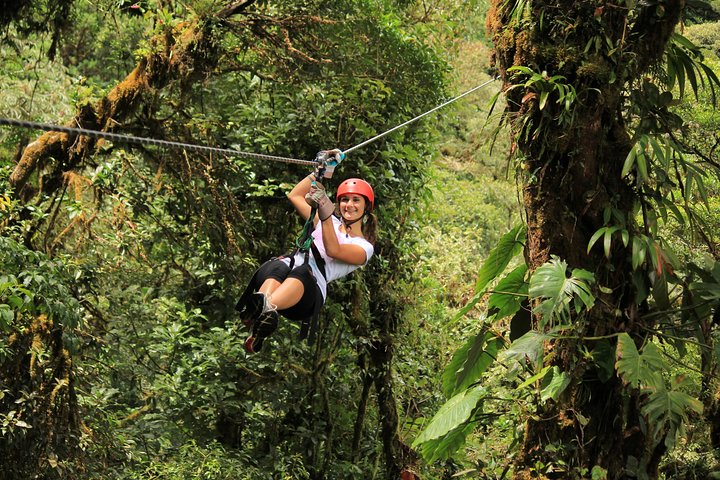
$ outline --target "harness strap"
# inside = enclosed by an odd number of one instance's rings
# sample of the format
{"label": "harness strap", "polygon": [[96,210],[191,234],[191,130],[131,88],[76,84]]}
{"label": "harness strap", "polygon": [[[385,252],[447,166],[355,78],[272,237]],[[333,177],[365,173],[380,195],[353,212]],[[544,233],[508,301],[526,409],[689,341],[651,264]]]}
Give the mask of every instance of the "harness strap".
{"label": "harness strap", "polygon": [[[321,255],[315,243],[313,241],[310,245],[311,251],[312,253],[319,271],[325,279],[327,281],[326,267],[326,263],[324,259]],[[307,252],[306,254],[306,263],[307,261]]]}

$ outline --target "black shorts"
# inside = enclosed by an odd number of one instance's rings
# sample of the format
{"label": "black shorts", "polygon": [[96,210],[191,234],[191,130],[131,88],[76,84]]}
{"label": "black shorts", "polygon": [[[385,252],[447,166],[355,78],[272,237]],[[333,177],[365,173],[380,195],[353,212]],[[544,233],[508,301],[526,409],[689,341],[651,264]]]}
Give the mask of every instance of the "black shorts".
{"label": "black shorts", "polygon": [[309,265],[303,264],[292,269],[284,262],[277,258],[273,258],[260,266],[256,273],[256,290],[268,279],[273,279],[282,282],[288,278],[295,278],[302,282],[304,289],[303,295],[298,303],[287,309],[282,310],[278,310],[278,312],[289,319],[299,321],[311,318],[319,307],[323,305],[323,297],[312,272]]}

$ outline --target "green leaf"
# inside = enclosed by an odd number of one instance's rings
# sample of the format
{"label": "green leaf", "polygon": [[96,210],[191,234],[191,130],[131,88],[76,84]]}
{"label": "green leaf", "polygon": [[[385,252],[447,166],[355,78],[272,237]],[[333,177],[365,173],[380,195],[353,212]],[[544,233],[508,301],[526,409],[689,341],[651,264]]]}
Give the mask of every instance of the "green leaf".
{"label": "green leaf", "polygon": [[633,388],[637,388],[649,385],[655,385],[662,382],[660,375],[665,366],[658,349],[653,343],[647,343],[640,354],[632,339],[628,334],[623,332],[618,337],[618,342],[616,350],[616,369],[625,384]]}
{"label": "green leaf", "polygon": [[477,406],[482,400],[486,394],[486,388],[477,386],[471,389],[462,391],[451,398],[444,404],[432,419],[428,425],[413,443],[413,448],[425,442],[443,437],[450,432],[467,421]]}
{"label": "green leaf", "polygon": [[552,367],[550,364],[544,367],[537,373],[528,378],[519,385],[515,390],[521,390],[539,381],[544,378]]}
{"label": "green leaf", "polygon": [[539,110],[543,110],[546,104],[550,91],[543,91],[540,93]]}
{"label": "green leaf", "polygon": [[541,368],[543,361],[544,343],[550,339],[550,336],[536,331],[531,330],[524,335],[513,342],[504,352],[502,356],[506,363],[515,362],[516,364],[523,365],[527,362],[537,371]]}
{"label": "green leaf", "polygon": [[23,306],[24,302],[21,298],[15,295],[10,295],[7,300],[9,305],[13,308],[13,309],[18,310]]}
{"label": "green leaf", "polygon": [[466,437],[475,427],[475,422],[469,421],[448,432],[440,438],[430,440],[422,443],[419,449],[420,453],[427,463],[431,463],[436,461],[450,458],[465,442]]}
{"label": "green leaf", "polygon": [[522,300],[527,297],[529,284],[525,281],[525,277],[527,270],[527,266],[523,263],[517,267],[512,271],[495,286],[494,291],[490,296],[488,300],[488,310],[498,319],[512,315],[520,309]]}
{"label": "green leaf", "polygon": [[609,227],[605,230],[604,239],[604,251],[605,257],[609,259],[611,255],[610,254],[612,239],[612,234],[620,228],[616,226]]}
{"label": "green leaf", "polygon": [[638,145],[636,144],[630,151],[627,156],[623,165],[621,173],[621,177],[625,177],[632,169],[638,154]]}
{"label": "green leaf", "polygon": [[632,241],[632,266],[633,270],[637,270],[645,261],[646,255],[647,249],[646,251],[647,244],[644,238],[637,236],[633,236]]}
{"label": "green leaf", "polygon": [[649,422],[669,421],[679,426],[682,420],[686,418],[686,411],[690,410],[700,415],[703,413],[703,406],[702,402],[686,393],[679,390],[668,390],[663,382],[651,388],[646,389],[650,392],[649,401],[643,409],[643,413],[647,414]]}
{"label": "green leaf", "polygon": [[554,256],[550,261],[540,267],[535,271],[530,280],[529,294],[531,298],[544,299],[535,309],[542,314],[541,323],[545,324],[556,320],[562,323],[568,323],[570,312],[569,308],[571,303],[574,303],[577,314],[583,306],[589,309],[594,305],[594,297],[591,293],[588,283],[594,282],[594,277],[591,273],[581,269],[574,269],[570,277],[567,276],[567,263]]}
{"label": "green leaf", "polygon": [[488,367],[495,361],[498,350],[503,346],[503,340],[491,332],[485,332],[471,337],[461,348],[457,350],[443,374],[443,393],[449,398],[466,389],[479,380]]}
{"label": "green leaf", "polygon": [[687,413],[691,411],[699,415],[703,414],[703,405],[699,400],[679,389],[687,382],[687,377],[679,376],[674,379],[671,385],[671,389],[667,388],[664,382],[660,382],[650,387],[644,389],[644,393],[649,393],[648,400],[642,409],[642,413],[647,416],[647,420],[654,432],[664,432],[667,428],[669,431],[666,435],[666,445],[671,448],[674,444],[676,431],[687,421]]}
{"label": "green leaf", "polygon": [[622,229],[621,232],[621,237],[624,247],[627,247],[629,243],[629,233],[626,229]]}
{"label": "green leaf", "polygon": [[[601,237],[603,236],[608,227],[602,227],[596,231],[593,235],[588,243],[587,252],[585,252],[589,254],[593,246],[597,241]],[[607,211],[608,216],[609,215],[609,211]]]}
{"label": "green leaf", "polygon": [[657,307],[660,311],[664,311],[670,309],[671,303],[668,286],[667,275],[660,275],[655,277],[652,290],[652,296],[655,301]]}
{"label": "green leaf", "polygon": [[552,371],[543,380],[544,387],[542,388],[540,393],[541,397],[541,401],[545,402],[550,399],[557,401],[559,397],[564,391],[570,383],[570,377],[566,372],[561,372],[558,366],[553,366]]}
{"label": "green leaf", "polygon": [[10,309],[9,305],[5,304],[0,304],[0,329],[7,332],[9,331],[14,319],[14,311]]}
{"label": "green leaf", "polygon": [[450,321],[451,324],[456,322],[471,310],[483,297],[490,282],[502,273],[513,258],[521,252],[526,236],[526,227],[523,225],[518,225],[500,239],[497,244],[489,253],[479,272],[475,287],[476,293],[469,302],[460,309]]}
{"label": "green leaf", "polygon": [[490,252],[479,272],[475,288],[475,292],[480,292],[486,289],[487,285],[501,273],[505,270],[511,259],[521,252],[526,238],[526,227],[523,225],[518,225],[500,239],[498,243]]}

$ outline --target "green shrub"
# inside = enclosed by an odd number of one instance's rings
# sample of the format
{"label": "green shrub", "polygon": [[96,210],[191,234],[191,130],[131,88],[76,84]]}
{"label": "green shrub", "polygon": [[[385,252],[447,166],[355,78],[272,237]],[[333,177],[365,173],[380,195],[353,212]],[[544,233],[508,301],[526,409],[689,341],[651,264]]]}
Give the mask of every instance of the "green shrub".
{"label": "green shrub", "polygon": [[711,22],[688,26],[684,33],[687,38],[700,47],[710,51],[715,55],[720,57],[720,21],[718,22]]}

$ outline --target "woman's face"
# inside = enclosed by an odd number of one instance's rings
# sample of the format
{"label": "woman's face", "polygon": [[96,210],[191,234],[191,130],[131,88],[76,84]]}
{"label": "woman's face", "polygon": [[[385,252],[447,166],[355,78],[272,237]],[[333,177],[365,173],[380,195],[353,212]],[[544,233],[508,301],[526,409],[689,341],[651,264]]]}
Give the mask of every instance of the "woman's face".
{"label": "woman's face", "polygon": [[362,217],[365,211],[366,205],[366,200],[362,195],[354,194],[348,194],[346,195],[342,195],[339,200],[339,210],[342,218],[348,221],[356,220]]}

